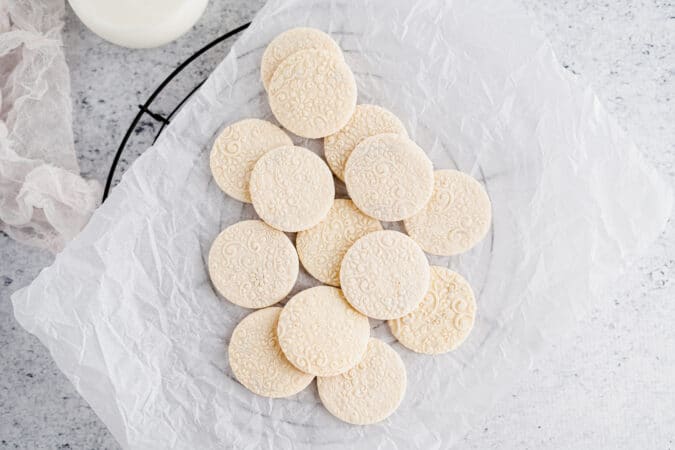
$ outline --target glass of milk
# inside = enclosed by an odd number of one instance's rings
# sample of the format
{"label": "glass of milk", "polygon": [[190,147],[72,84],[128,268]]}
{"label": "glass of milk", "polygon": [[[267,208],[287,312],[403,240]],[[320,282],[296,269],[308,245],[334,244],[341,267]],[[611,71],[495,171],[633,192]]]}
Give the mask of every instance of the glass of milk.
{"label": "glass of milk", "polygon": [[121,46],[133,48],[149,48],[163,45],[174,40],[186,32],[195,24],[202,14],[209,0],[69,0],[71,7],[83,23],[92,31],[104,39]]}

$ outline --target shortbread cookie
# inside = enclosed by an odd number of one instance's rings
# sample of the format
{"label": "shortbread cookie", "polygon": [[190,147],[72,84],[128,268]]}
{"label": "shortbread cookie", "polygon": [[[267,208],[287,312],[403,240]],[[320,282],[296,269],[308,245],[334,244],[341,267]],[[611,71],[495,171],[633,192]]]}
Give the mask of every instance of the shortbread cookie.
{"label": "shortbread cookie", "polygon": [[255,165],[251,174],[250,187],[252,202],[256,212],[264,221],[273,227],[286,232],[295,232],[308,229],[317,224],[326,217],[334,201],[335,191],[334,183],[330,170],[320,157],[305,148],[289,146],[275,149],[265,154]]}
{"label": "shortbread cookie", "polygon": [[321,138],[335,133],[347,123],[355,109],[357,94],[356,83],[352,72],[342,58],[324,50],[301,50],[293,54],[280,63],[274,74],[268,87],[268,94],[271,110],[282,126],[299,136],[310,138]]}
{"label": "shortbread cookie", "polygon": [[263,54],[261,64],[261,79],[266,90],[267,89],[273,74],[281,62],[294,53],[301,50],[314,49],[324,50],[341,59],[343,58],[342,51],[336,42],[327,34],[317,29],[311,28],[300,27],[288,30],[275,37],[266,48]]}
{"label": "shortbread cookie", "polygon": [[393,113],[379,106],[367,104],[357,105],[354,113],[347,124],[340,131],[324,138],[324,151],[327,162],[334,174],[340,179],[344,181],[344,171],[347,160],[356,146],[365,138],[384,133],[392,133],[407,137],[407,132],[403,124]]}
{"label": "shortbread cookie", "polygon": [[463,342],[470,332],[474,324],[476,309],[476,304],[473,292],[467,281],[460,275],[444,267],[432,266],[430,288],[420,305],[410,313],[398,319],[388,321],[389,326],[392,333],[402,345],[418,353],[433,354],[443,353],[456,349]]}
{"label": "shortbread cookie", "polygon": [[331,376],[339,374],[356,365],[365,353],[370,333],[370,326],[367,318],[350,306],[339,289],[327,286],[319,286],[302,291],[294,296],[286,305],[280,316],[277,330],[279,343],[287,359],[296,367],[306,373],[323,376]]}
{"label": "shortbread cookie", "polygon": [[258,220],[248,220],[231,225],[219,234],[212,245],[208,257],[209,275],[217,291],[233,304],[248,308],[262,308],[273,304],[283,299],[291,290],[298,276],[299,264],[297,254],[292,243],[285,234]]}
{"label": "shortbread cookie", "polygon": [[476,180],[467,174],[454,170],[440,170],[435,172],[434,192],[430,201],[419,213],[407,219],[404,223],[407,233],[426,251],[432,254],[448,256],[462,253],[470,249],[486,236],[491,222],[491,205],[490,200],[483,186]]}
{"label": "shortbread cookie", "polygon": [[262,396],[275,398],[291,396],[299,392],[309,385],[314,377],[299,370],[289,363],[283,354],[276,337],[276,330],[278,321],[282,308],[278,307],[270,307],[252,313],[242,320],[235,328],[231,338],[228,350],[229,354],[229,363],[234,375],[239,382],[254,393]]}
{"label": "shortbread cookie", "polygon": [[408,218],[420,211],[431,197],[434,183],[432,163],[421,148],[408,138],[395,134],[381,134],[364,139],[358,144],[348,159],[345,170],[345,183],[350,196],[359,209],[370,216],[383,221],[396,221]]}
{"label": "shortbread cookie", "polygon": [[379,340],[370,338],[365,356],[355,367],[338,376],[317,378],[318,393],[323,404],[329,412],[339,419],[351,424],[360,425],[372,424],[383,420],[392,414],[399,406],[405,394],[407,379],[406,369],[400,356],[388,345]]}
{"label": "shortbread cookie", "polygon": [[222,190],[232,197],[240,201],[250,203],[249,185],[250,173],[256,161],[266,152],[277,147],[294,145],[288,135],[275,125],[266,121],[257,119],[245,119],[226,127],[215,140],[210,155],[210,167],[215,181]]}
{"label": "shortbread cookie", "polygon": [[336,199],[326,218],[318,224],[307,230],[298,233],[296,239],[296,247],[301,263],[313,277],[326,284],[340,287],[339,275],[342,259],[347,251],[356,240],[371,232],[382,230],[380,222],[363,214],[349,199]]}
{"label": "shortbread cookie", "polygon": [[345,296],[352,306],[369,317],[383,320],[399,318],[407,314],[417,307],[428,290],[430,277],[430,268],[425,254],[414,241],[402,233],[390,230],[372,232],[358,240],[347,252],[342,262],[340,274],[341,285]]}

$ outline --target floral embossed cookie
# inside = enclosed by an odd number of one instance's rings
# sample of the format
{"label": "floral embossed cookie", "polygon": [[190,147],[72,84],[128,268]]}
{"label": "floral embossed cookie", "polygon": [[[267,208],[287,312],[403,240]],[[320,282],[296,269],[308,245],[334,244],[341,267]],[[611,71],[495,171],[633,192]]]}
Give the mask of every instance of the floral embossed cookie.
{"label": "floral embossed cookie", "polygon": [[390,230],[372,232],[358,240],[347,252],[342,262],[340,274],[341,285],[346,298],[357,310],[370,317],[383,320],[394,319],[404,316],[417,307],[428,290],[430,277],[430,268],[425,254],[414,241],[402,233]]}
{"label": "floral embossed cookie", "polygon": [[278,307],[270,307],[252,313],[242,320],[234,330],[228,349],[230,366],[236,379],[249,390],[261,396],[277,398],[290,396],[299,392],[309,385],[314,377],[295,368],[285,357],[277,341],[276,330],[278,321],[282,308]]}
{"label": "floral embossed cookie", "polygon": [[397,134],[381,134],[364,139],[358,144],[347,161],[345,172],[345,183],[350,196],[359,209],[370,216],[383,221],[396,221],[408,218],[421,210],[432,195],[434,183],[432,163],[421,148],[408,138]]}
{"label": "floral embossed cookie", "polygon": [[347,302],[339,289],[327,286],[319,286],[304,290],[294,296],[285,306],[280,316],[277,331],[280,346],[289,361],[296,367],[304,372],[315,375],[328,376],[336,375],[345,371],[357,364],[366,350],[370,333],[370,327],[367,317],[358,312]]}
{"label": "floral embossed cookie", "polygon": [[317,29],[302,27],[298,27],[286,31],[278,35],[268,44],[262,57],[261,66],[261,79],[266,91],[275,71],[281,62],[294,53],[301,50],[314,49],[324,50],[339,58],[343,58],[342,51],[335,41],[327,34]]}
{"label": "floral embossed cookie", "polygon": [[282,126],[299,136],[309,138],[321,138],[335,133],[347,123],[355,110],[357,95],[357,88],[353,73],[342,58],[324,50],[301,50],[293,54],[281,62],[274,73],[268,87],[269,104],[274,115]]}
{"label": "floral embossed cookie", "polygon": [[324,138],[324,151],[327,162],[334,174],[340,179],[344,181],[344,170],[347,160],[356,146],[364,139],[378,134],[393,133],[407,137],[407,132],[402,122],[391,112],[379,106],[367,104],[357,105],[354,113],[348,123],[338,132]]}
{"label": "floral embossed cookie", "polygon": [[248,308],[262,308],[276,303],[284,298],[291,290],[298,276],[299,264],[296,251],[292,243],[285,234],[258,220],[248,220],[231,225],[218,235],[212,245],[208,257],[208,268],[210,277],[217,291],[233,304]]}
{"label": "floral embossed cookie", "polygon": [[296,246],[300,260],[307,271],[315,278],[324,283],[334,286],[340,286],[339,273],[342,260],[346,252],[356,240],[371,232],[382,230],[380,222],[363,214],[349,199],[336,199],[326,218],[317,225],[309,229],[298,233],[296,239]]}
{"label": "floral embossed cookie", "polygon": [[398,319],[388,321],[391,332],[402,345],[418,353],[433,354],[444,353],[455,349],[462,344],[472,329],[475,320],[476,304],[473,292],[467,281],[460,275],[444,267],[432,266],[430,288],[420,305],[410,313]]}
{"label": "floral embossed cookie", "polygon": [[282,146],[290,146],[294,144],[288,135],[275,125],[266,121],[257,119],[245,119],[226,127],[215,140],[210,155],[210,167],[215,181],[222,190],[232,197],[240,201],[250,203],[249,184],[251,170],[258,159],[269,150]]}
{"label": "floral embossed cookie", "polygon": [[491,221],[491,205],[490,200],[483,186],[471,176],[455,170],[440,170],[435,172],[434,191],[431,199],[422,211],[404,221],[407,233],[426,251],[432,254],[449,256],[454,255],[467,251],[477,244],[488,232]]}
{"label": "floral embossed cookie", "polygon": [[281,231],[294,232],[308,229],[317,224],[326,217],[334,201],[335,189],[331,172],[322,159],[312,152],[302,147],[286,146],[269,151],[258,160],[252,171],[250,179],[250,191],[253,205],[257,213],[267,224]]}
{"label": "floral embossed cookie", "polygon": [[404,396],[407,384],[407,376],[405,366],[399,355],[388,345],[379,340],[370,338],[366,353],[363,358],[355,367],[340,375],[331,377],[317,377],[318,393],[323,404],[331,414],[348,423],[359,425],[372,424],[383,420],[393,413],[398,407]]}

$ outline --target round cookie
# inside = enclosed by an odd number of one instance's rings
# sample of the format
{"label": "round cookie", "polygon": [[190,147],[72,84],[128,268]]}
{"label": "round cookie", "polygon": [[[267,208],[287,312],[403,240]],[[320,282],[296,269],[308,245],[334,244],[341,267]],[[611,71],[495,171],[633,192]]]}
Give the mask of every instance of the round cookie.
{"label": "round cookie", "polygon": [[298,233],[296,239],[296,247],[301,263],[312,276],[323,283],[339,287],[340,285],[339,275],[342,258],[355,241],[370,232],[382,230],[380,222],[363,214],[349,199],[336,199],[326,218],[318,224],[307,230]]}
{"label": "round cookie", "polygon": [[214,142],[210,155],[210,167],[215,181],[222,190],[232,197],[240,201],[250,203],[249,185],[250,173],[256,161],[266,152],[276,147],[293,145],[292,141],[288,135],[275,125],[266,121],[257,119],[246,119],[227,126],[219,135]]}
{"label": "round cookie", "polygon": [[293,54],[280,63],[272,78],[268,87],[269,104],[274,115],[282,126],[299,136],[307,138],[321,138],[335,133],[347,123],[354,111],[357,97],[357,88],[353,73],[342,58],[324,50],[301,50]]}
{"label": "round cookie", "polygon": [[248,308],[262,308],[276,303],[284,298],[291,290],[298,276],[299,264],[297,254],[290,239],[283,233],[258,220],[247,220],[231,225],[220,233],[212,244],[208,257],[208,268],[210,277],[217,291],[233,304]]}
{"label": "round cookie", "polygon": [[306,373],[323,376],[332,376],[342,373],[357,364],[366,350],[370,333],[370,327],[367,317],[352,308],[339,289],[327,286],[318,286],[299,292],[287,303],[279,319],[277,331],[279,343],[287,359],[296,367]]}
{"label": "round cookie", "polygon": [[474,324],[476,309],[476,304],[473,292],[467,281],[460,275],[444,267],[431,266],[431,280],[429,290],[420,305],[410,313],[398,319],[387,321],[392,333],[402,345],[418,353],[431,354],[440,354],[456,349],[463,342],[470,332]]}
{"label": "round cookie", "polygon": [[348,423],[358,425],[372,424],[383,420],[392,414],[399,406],[405,394],[407,379],[406,369],[402,360],[393,348],[379,340],[370,338],[366,353],[363,358],[355,367],[340,375],[331,377],[317,377],[318,393],[323,404],[332,415]]}
{"label": "round cookie", "polygon": [[489,229],[491,221],[491,205],[490,200],[483,186],[476,180],[467,174],[454,170],[440,170],[435,172],[434,190],[430,201],[420,212],[404,221],[407,232],[426,252],[437,255],[450,256],[465,252],[474,246],[485,237]]}
{"label": "round cookie", "polygon": [[270,307],[251,313],[238,324],[233,332],[228,349],[230,366],[236,379],[249,390],[258,395],[275,398],[291,396],[299,392],[309,385],[314,377],[297,369],[285,358],[276,338],[276,328],[282,308],[278,307]]}
{"label": "round cookie", "polygon": [[268,152],[259,159],[252,171],[250,181],[250,191],[253,205],[256,212],[266,223],[279,230],[287,232],[295,232],[307,229],[317,224],[326,217],[334,201],[335,189],[331,172],[321,158],[307,149],[300,147],[288,146],[278,148]]}
{"label": "round cookie", "polygon": [[396,221],[408,218],[420,211],[431,197],[434,183],[432,163],[421,148],[408,138],[395,134],[381,134],[364,139],[355,148],[348,159],[345,169],[345,183],[350,196],[359,209],[370,216],[383,221]]}
{"label": "round cookie", "polygon": [[333,172],[339,179],[344,181],[344,171],[347,160],[356,146],[364,139],[378,134],[393,133],[408,137],[407,132],[403,124],[393,113],[379,106],[367,104],[356,105],[354,113],[347,124],[336,133],[324,138],[324,153],[329,166]]}
{"label": "round cookie", "polygon": [[344,295],[354,308],[370,317],[383,320],[399,318],[407,314],[417,307],[428,290],[430,277],[430,268],[425,254],[414,241],[402,233],[390,230],[372,232],[358,240],[347,252],[341,264],[340,279]]}
{"label": "round cookie", "polygon": [[266,48],[263,54],[261,64],[261,79],[266,91],[272,78],[273,74],[281,62],[294,53],[301,50],[314,49],[325,50],[338,58],[343,59],[342,51],[336,42],[327,34],[317,29],[303,27],[299,27],[285,31],[274,38]]}

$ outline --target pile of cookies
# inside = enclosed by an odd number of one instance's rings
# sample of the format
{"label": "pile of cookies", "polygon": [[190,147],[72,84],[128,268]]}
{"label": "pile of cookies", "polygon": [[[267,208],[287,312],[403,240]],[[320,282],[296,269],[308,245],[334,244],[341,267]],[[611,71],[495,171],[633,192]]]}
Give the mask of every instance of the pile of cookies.
{"label": "pile of cookies", "polygon": [[[409,138],[403,123],[393,113],[374,105],[357,105],[357,85],[338,45],[328,35],[316,29],[295,28],[278,35],[264,51],[260,73],[273,114],[283,128],[303,138],[323,138],[326,162],[312,151],[295,145],[289,135],[277,126],[264,120],[248,119],[229,125],[216,138],[209,161],[215,181],[224,192],[242,202],[251,203],[261,220],[245,220],[225,228],[213,242],[208,259],[209,274],[216,290],[229,301],[244,308],[258,309],[237,324],[229,344],[229,364],[237,380],[255,394],[270,397],[292,396],[308,386],[316,376],[321,403],[336,417],[351,424],[369,424],[383,420],[395,411],[404,396],[407,376],[403,361],[392,347],[370,336],[369,318],[387,321],[392,334],[407,348],[419,353],[436,354],[452,351],[462,343],[473,326],[476,306],[471,288],[464,278],[444,267],[430,266],[425,253],[450,256],[469,250],[486,235],[491,223],[491,203],[480,182],[456,170],[435,170],[425,152]],[[293,296],[284,307],[274,306],[290,293],[298,276],[300,262],[308,273],[325,285],[306,289]],[[334,175],[345,183],[350,199],[335,199]],[[403,221],[407,234],[383,228],[381,222]],[[296,233],[295,246],[286,233]]]}

